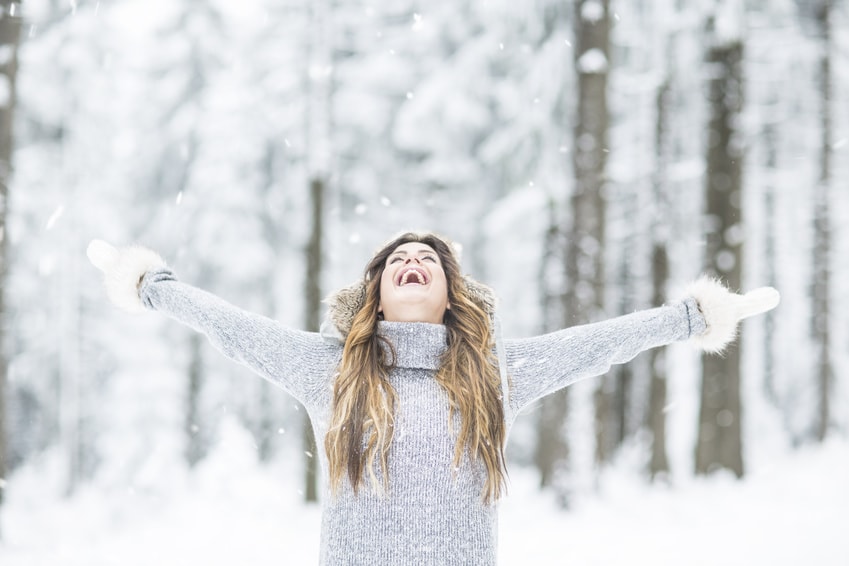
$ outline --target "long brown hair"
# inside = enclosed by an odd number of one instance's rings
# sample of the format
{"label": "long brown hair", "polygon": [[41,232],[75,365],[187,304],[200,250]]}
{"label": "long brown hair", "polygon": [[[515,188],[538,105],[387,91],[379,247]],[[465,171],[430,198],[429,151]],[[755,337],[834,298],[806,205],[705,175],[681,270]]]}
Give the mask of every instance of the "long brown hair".
{"label": "long brown hair", "polygon": [[438,254],[446,277],[450,309],[445,312],[444,322],[447,332],[447,346],[435,379],[449,395],[449,427],[453,424],[455,415],[459,415],[460,427],[454,451],[453,467],[458,468],[467,449],[470,457],[482,461],[487,471],[487,478],[481,494],[486,503],[500,498],[504,488],[504,459],[505,427],[501,388],[490,318],[481,306],[471,299],[460,271],[460,266],[449,244],[437,235],[406,233],[393,240],[376,253],[365,270],[366,294],[363,306],[355,315],[346,340],[335,384],[332,411],[325,447],[328,456],[331,488],[336,494],[346,474],[356,494],[366,470],[372,487],[379,490],[389,488],[388,457],[392,438],[397,396],[389,380],[391,365],[380,342],[385,341],[391,354],[392,345],[378,334],[380,281],[388,256],[400,245],[412,242],[426,244]]}

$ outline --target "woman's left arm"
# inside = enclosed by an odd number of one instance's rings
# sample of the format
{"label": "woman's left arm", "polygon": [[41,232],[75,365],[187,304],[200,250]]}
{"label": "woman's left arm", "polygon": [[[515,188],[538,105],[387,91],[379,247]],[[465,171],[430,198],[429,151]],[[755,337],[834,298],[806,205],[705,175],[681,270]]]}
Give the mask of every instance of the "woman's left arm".
{"label": "woman's left arm", "polygon": [[513,415],[540,398],[585,378],[604,374],[612,365],[628,362],[642,351],[690,338],[706,352],[720,352],[735,338],[739,320],[775,307],[779,300],[779,293],[773,288],[759,288],[743,296],[732,292],[715,280],[704,278],[689,286],[686,300],[665,306],[637,312],[600,322],[573,327],[536,337],[505,341],[508,375],[510,379],[510,404]]}

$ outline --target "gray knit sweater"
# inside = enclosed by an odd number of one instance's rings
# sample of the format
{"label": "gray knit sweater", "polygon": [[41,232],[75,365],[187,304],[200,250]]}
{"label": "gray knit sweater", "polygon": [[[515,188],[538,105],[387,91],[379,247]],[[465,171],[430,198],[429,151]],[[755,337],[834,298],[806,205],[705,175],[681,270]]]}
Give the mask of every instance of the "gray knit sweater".
{"label": "gray knit sweater", "polygon": [[[398,357],[389,377],[398,397],[394,436],[389,459],[389,491],[385,494],[374,493],[366,483],[356,496],[347,483],[336,497],[324,492],[320,556],[322,565],[495,565],[496,556],[497,505],[484,505],[480,494],[487,474],[481,463],[466,458],[455,472],[452,468],[455,438],[448,430],[448,398],[434,378],[446,341],[445,326],[433,324],[380,322],[379,331],[393,343]],[[268,318],[244,311],[206,292],[177,281],[168,269],[147,272],[139,292],[144,305],[166,314],[205,334],[217,349],[287,391],[307,408],[320,446],[327,431],[332,399],[332,382],[343,350],[340,341],[324,338],[319,334],[290,329]],[[643,350],[701,334],[707,328],[694,298],[678,303],[531,338],[503,341],[509,383],[508,428],[520,410],[542,397],[587,377],[603,374],[612,364],[625,363]],[[327,487],[327,458],[323,450],[318,450],[324,483]]]}

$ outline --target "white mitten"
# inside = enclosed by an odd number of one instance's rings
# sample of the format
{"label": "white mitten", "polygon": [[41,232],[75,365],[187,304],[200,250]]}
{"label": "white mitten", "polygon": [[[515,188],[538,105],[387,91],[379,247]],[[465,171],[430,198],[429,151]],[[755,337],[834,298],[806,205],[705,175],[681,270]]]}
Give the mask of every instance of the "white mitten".
{"label": "white mitten", "polygon": [[166,263],[158,254],[147,248],[140,246],[132,246],[117,248],[101,240],[92,240],[86,250],[87,255],[92,264],[104,274],[104,283],[107,294],[112,303],[126,311],[133,313],[143,312],[144,307],[139,297],[139,285],[145,273],[154,269],[166,267]]}
{"label": "white mitten", "polygon": [[780,293],[772,287],[761,287],[742,295],[732,292],[717,280],[709,277],[702,277],[687,287],[687,295],[695,299],[706,321],[707,329],[702,335],[692,338],[693,342],[703,350],[713,353],[721,353],[729,343],[735,339],[739,322],[744,319],[767,311],[776,307],[780,300]]}

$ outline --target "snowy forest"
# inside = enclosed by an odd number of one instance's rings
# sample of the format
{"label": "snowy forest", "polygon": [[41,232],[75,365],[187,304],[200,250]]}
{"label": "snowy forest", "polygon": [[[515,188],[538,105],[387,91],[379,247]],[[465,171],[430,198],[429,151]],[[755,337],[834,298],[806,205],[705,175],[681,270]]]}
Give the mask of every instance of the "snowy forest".
{"label": "snowy forest", "polygon": [[402,230],[433,231],[457,242],[465,271],[497,291],[504,336],[521,338],[672,302],[702,273],[717,277],[737,291],[770,284],[783,294],[779,308],[743,323],[739,339],[723,356],[704,356],[686,342],[661,348],[547,398],[518,419],[508,446],[509,493],[500,506],[500,564],[846,564],[849,546],[849,261],[849,126],[849,2],[838,0],[636,0],[397,0],[104,0],[0,0],[0,565],[313,564],[318,559],[319,499],[315,441],[304,411],[291,397],[215,351],[203,337],[153,312],[132,316],[114,309],[84,251],[91,238],[150,247],[163,256],[181,280],[293,327],[317,331],[329,293],[357,279],[376,248]]}

